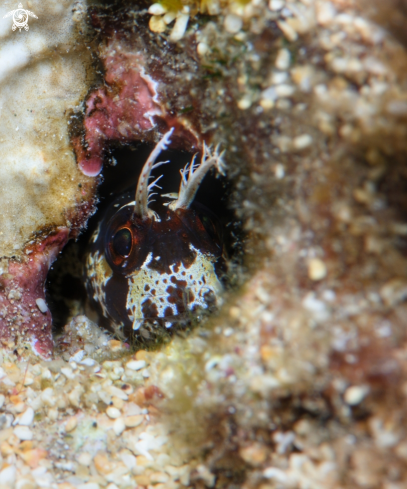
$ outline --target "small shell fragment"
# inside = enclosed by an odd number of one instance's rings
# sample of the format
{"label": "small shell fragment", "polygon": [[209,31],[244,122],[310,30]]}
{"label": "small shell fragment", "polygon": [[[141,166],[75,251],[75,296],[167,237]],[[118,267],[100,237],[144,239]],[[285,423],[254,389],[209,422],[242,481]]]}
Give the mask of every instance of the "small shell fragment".
{"label": "small shell fragment", "polygon": [[142,360],[134,360],[136,361],[131,361],[127,363],[126,364],[126,368],[136,371],[146,367],[146,361]]}
{"label": "small shell fragment", "polygon": [[289,97],[293,95],[295,91],[295,89],[292,85],[286,84],[281,84],[275,87],[275,91],[278,97],[284,98],[285,97]]}
{"label": "small shell fragment", "polygon": [[71,368],[67,367],[65,368],[61,368],[61,372],[66,378],[71,380],[75,378],[75,374],[72,370]]}
{"label": "small shell fragment", "polygon": [[10,465],[2,470],[0,473],[0,483],[2,487],[13,487],[15,482],[16,474],[16,468],[14,465]]}
{"label": "small shell fragment", "polygon": [[33,432],[26,426],[16,426],[18,427],[14,428],[14,433],[16,437],[23,441],[27,441],[32,440],[33,436]]}
{"label": "small shell fragment", "polygon": [[311,136],[308,134],[302,134],[304,135],[297,136],[293,141],[293,145],[295,149],[300,150],[304,149],[308,147],[312,144],[313,140]]}
{"label": "small shell fragment", "polygon": [[16,420],[15,424],[17,424],[21,426],[27,426],[31,425],[34,419],[34,410],[30,407],[28,407]]}
{"label": "small shell fragment", "polygon": [[150,19],[149,23],[149,27],[152,32],[160,33],[165,31],[166,29],[166,25],[162,17],[158,16],[152,16]]}
{"label": "small shell fragment", "polygon": [[107,416],[112,419],[116,419],[120,417],[121,415],[121,414],[120,410],[114,407],[108,407],[106,411]]}
{"label": "small shell fragment", "polygon": [[169,38],[171,42],[175,42],[181,39],[183,36],[186,30],[189,19],[189,15],[187,14],[180,14],[177,18],[174,26]]}
{"label": "small shell fragment", "polygon": [[275,63],[276,68],[280,70],[286,70],[289,68],[291,60],[291,55],[288,49],[284,48],[278,52]]}
{"label": "small shell fragment", "polygon": [[155,16],[164,14],[168,11],[167,10],[162,4],[158,3],[155,3],[151,5],[148,10],[148,13]]}
{"label": "small shell fragment", "polygon": [[126,426],[122,417],[120,417],[116,419],[113,425],[113,430],[118,437],[124,430],[125,430]]}
{"label": "small shell fragment", "polygon": [[82,452],[78,457],[78,463],[84,466],[90,466],[90,465],[92,462],[92,456],[87,452]]}
{"label": "small shell fragment", "polygon": [[278,21],[277,24],[278,26],[281,30],[288,41],[293,42],[297,40],[298,39],[298,35],[291,25],[284,21]]}
{"label": "small shell fragment", "polygon": [[242,18],[237,15],[233,14],[227,14],[224,21],[224,26],[226,31],[232,34],[235,34],[240,31],[243,25],[243,23]]}
{"label": "small shell fragment", "polygon": [[65,426],[65,430],[67,433],[71,432],[77,427],[78,423],[78,421],[76,417],[74,416],[72,416],[67,422]]}
{"label": "small shell fragment", "polygon": [[344,399],[347,404],[352,406],[360,404],[364,398],[365,398],[369,391],[369,388],[366,386],[351,386],[346,390],[344,395]]}
{"label": "small shell fragment", "polygon": [[83,350],[79,350],[79,351],[74,354],[74,355],[70,357],[69,362],[81,362],[85,355],[85,351]]}
{"label": "small shell fragment", "polygon": [[274,170],[275,175],[276,179],[280,179],[284,178],[285,174],[285,170],[284,165],[283,165],[279,163],[275,165]]}
{"label": "small shell fragment", "polygon": [[327,274],[327,269],[325,263],[321,260],[317,258],[314,258],[309,261],[308,266],[308,275],[311,280],[316,281],[322,280]]}
{"label": "small shell fragment", "polygon": [[284,6],[284,2],[281,0],[270,0],[268,5],[270,10],[275,11],[281,10]]}
{"label": "small shell fragment", "polygon": [[125,426],[129,428],[133,428],[141,424],[144,418],[144,416],[142,415],[134,415],[132,416],[128,416],[124,418],[124,422]]}
{"label": "small shell fragment", "polygon": [[198,55],[202,57],[206,55],[209,52],[209,48],[207,44],[203,42],[200,42],[197,46],[197,51]]}
{"label": "small shell fragment", "polygon": [[45,314],[48,310],[47,304],[46,304],[45,300],[41,298],[37,298],[36,300],[36,304],[38,308],[41,312]]}
{"label": "small shell fragment", "polygon": [[380,295],[384,303],[388,306],[393,307],[407,298],[407,280],[397,277],[390,280],[383,285],[380,290]]}
{"label": "small shell fragment", "polygon": [[85,358],[79,363],[82,365],[90,367],[94,366],[96,363],[97,362],[93,359],[89,358]]}
{"label": "small shell fragment", "polygon": [[245,110],[249,108],[252,104],[252,102],[250,98],[248,97],[244,97],[238,101],[237,105],[240,110]]}

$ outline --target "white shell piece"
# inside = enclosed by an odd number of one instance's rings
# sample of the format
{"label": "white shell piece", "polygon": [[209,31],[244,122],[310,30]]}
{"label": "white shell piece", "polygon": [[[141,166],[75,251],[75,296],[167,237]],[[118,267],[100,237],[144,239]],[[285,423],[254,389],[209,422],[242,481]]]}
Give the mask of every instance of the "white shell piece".
{"label": "white shell piece", "polygon": [[37,299],[36,300],[36,304],[38,308],[41,312],[45,314],[48,310],[47,304],[46,303],[44,299],[40,298],[39,298]]}
{"label": "white shell piece", "polygon": [[183,36],[186,30],[189,19],[189,15],[185,14],[180,14],[177,18],[174,26],[171,32],[170,36],[170,40],[171,42],[175,42],[181,39]]}

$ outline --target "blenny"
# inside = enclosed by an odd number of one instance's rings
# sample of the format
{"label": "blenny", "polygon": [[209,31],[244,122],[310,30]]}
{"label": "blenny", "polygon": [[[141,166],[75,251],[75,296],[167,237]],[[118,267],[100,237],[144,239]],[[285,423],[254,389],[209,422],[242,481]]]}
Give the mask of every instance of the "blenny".
{"label": "blenny", "polygon": [[219,229],[206,211],[200,205],[192,202],[204,177],[210,168],[215,167],[223,173],[223,153],[219,153],[217,148],[213,151],[204,145],[200,164],[195,162],[195,157],[181,172],[181,182],[178,194],[163,195],[162,204],[151,207],[154,188],[160,188],[157,183],[161,176],[149,184],[152,170],[169,161],[155,163],[158,156],[170,144],[171,129],[162,138],[152,151],[142,169],[135,194],[125,193],[111,205],[92,237],[89,251],[86,257],[85,272],[85,281],[88,294],[108,323],[108,327],[122,338],[137,334],[148,338],[152,330],[168,328],[189,318],[200,309],[218,302],[222,287],[217,271],[223,252]]}

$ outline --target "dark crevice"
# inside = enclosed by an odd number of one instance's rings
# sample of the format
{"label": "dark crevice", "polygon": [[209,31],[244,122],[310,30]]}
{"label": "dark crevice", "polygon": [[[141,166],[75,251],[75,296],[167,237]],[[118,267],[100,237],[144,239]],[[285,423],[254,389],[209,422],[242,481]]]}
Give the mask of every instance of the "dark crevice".
{"label": "dark crevice", "polygon": [[[77,314],[85,311],[86,295],[82,268],[89,241],[100,220],[104,218],[107,210],[120,195],[135,191],[141,169],[153,147],[151,144],[138,143],[134,145],[109,149],[102,175],[102,181],[98,190],[99,203],[97,212],[89,220],[87,228],[76,242],[71,241],[51,268],[47,282],[47,300],[52,314],[55,333],[58,334],[73,314]],[[243,236],[241,223],[236,220],[234,213],[229,204],[233,190],[233,183],[226,177],[217,175],[213,169],[205,177],[197,193],[195,201],[207,208],[215,217],[221,230],[230,272],[226,278],[229,287],[238,284],[243,253]],[[169,160],[169,163],[154,170],[154,178],[162,174],[163,176],[159,183],[162,188],[160,194],[178,192],[181,177],[180,171],[191,159],[193,155],[187,152],[168,150],[160,155],[159,161]],[[100,317],[99,324],[106,325],[104,320]],[[160,204],[160,195],[154,197]]]}

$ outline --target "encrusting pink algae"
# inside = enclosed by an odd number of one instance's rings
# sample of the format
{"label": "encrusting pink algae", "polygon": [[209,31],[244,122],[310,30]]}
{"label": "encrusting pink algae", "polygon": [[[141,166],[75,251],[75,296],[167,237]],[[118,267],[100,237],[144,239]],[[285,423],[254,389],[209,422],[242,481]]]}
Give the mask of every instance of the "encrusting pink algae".
{"label": "encrusting pink algae", "polygon": [[[406,379],[407,340],[405,326],[407,289],[405,195],[407,136],[406,36],[399,26],[407,23],[401,4],[344,0],[255,0],[246,3],[232,2],[133,4],[89,9],[90,49],[99,61],[98,72],[66,116],[76,161],[69,178],[74,178],[71,203],[47,236],[38,234],[39,255],[33,251],[33,264],[53,255],[68,236],[77,234],[93,209],[94,190],[114,145],[154,144],[172,127],[176,148],[193,153],[205,143],[221,145],[231,186],[230,204],[244,228],[244,267],[235,290],[225,292],[221,309],[191,331],[176,335],[152,351],[138,350],[106,333],[82,311],[65,326],[50,361],[24,356],[19,337],[3,351],[0,373],[0,487],[73,489],[226,488],[234,489],[319,488],[401,489],[407,484]],[[26,302],[17,282],[10,297],[4,322],[19,300],[31,304],[37,289]],[[1,275],[10,294],[12,268]],[[46,339],[43,356],[50,355],[50,339]],[[83,213],[74,211],[75,205],[83,205]],[[32,306],[39,315],[43,304]],[[40,17],[35,1],[31,9]]]}

